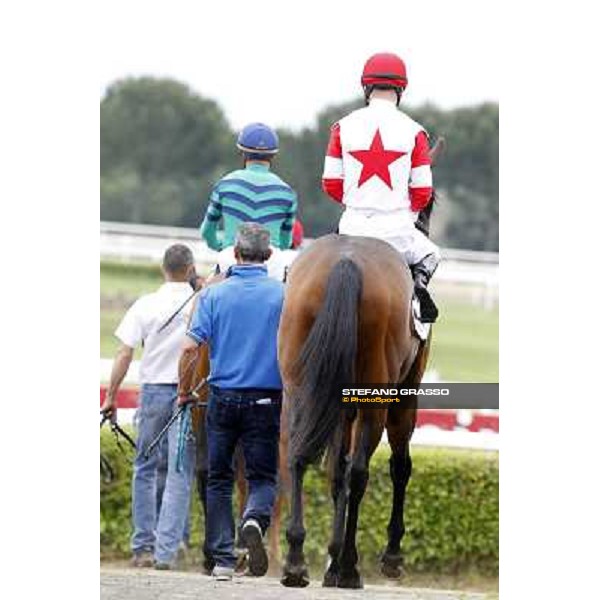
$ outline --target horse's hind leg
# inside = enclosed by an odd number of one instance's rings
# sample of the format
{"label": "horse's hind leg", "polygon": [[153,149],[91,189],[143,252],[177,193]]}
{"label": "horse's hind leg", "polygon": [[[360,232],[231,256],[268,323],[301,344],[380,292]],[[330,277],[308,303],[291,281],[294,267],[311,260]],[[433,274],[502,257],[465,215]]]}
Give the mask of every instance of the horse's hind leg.
{"label": "horse's hind leg", "polygon": [[345,524],[350,471],[349,466],[349,424],[345,424],[344,429],[336,432],[337,439],[331,451],[330,460],[330,478],[331,492],[334,508],[333,530],[331,540],[328,546],[329,562],[323,581],[323,587],[337,587],[339,577],[339,555],[341,551],[344,538]]}
{"label": "horse's hind leg", "polygon": [[400,550],[401,541],[405,531],[404,520],[404,511],[405,493],[412,469],[412,463],[409,448],[409,443],[416,417],[416,409],[391,407],[388,412],[387,432],[392,454],[389,460],[390,475],[393,483],[393,493],[392,508],[387,530],[388,534],[388,543],[381,560],[381,569],[383,574],[391,578],[400,578],[403,574],[403,560]]}
{"label": "horse's hind leg", "polygon": [[281,524],[281,518],[282,508],[284,500],[280,484],[275,500],[271,521],[271,525],[269,533],[269,553],[270,563],[277,562],[279,565],[279,543]]}
{"label": "horse's hind leg", "polygon": [[245,476],[245,462],[241,443],[238,443],[235,448],[233,460],[234,464],[236,485],[238,494],[238,504],[239,508],[238,517],[238,523],[236,532],[235,551],[237,557],[236,570],[240,572],[244,570],[247,560],[247,549],[242,540],[241,532],[242,522],[242,517],[244,512],[248,494],[248,485]]}
{"label": "horse's hind leg", "polygon": [[306,534],[303,521],[303,506],[302,497],[303,479],[307,465],[301,457],[290,457],[291,485],[291,513],[289,522],[286,532],[286,536],[289,548],[283,570],[281,582],[286,587],[306,587],[309,583],[309,578],[303,551],[303,545]]}
{"label": "horse's hind leg", "polygon": [[343,588],[363,588],[362,578],[357,568],[358,556],[356,545],[356,535],[360,504],[366,490],[369,476],[369,461],[379,442],[383,429],[385,417],[385,412],[382,408],[382,412],[373,410],[366,412],[361,411],[355,427],[357,428],[355,432],[356,446],[349,464],[349,475],[348,480],[349,490],[346,527],[342,549],[340,553],[338,587]]}
{"label": "horse's hind leg", "polygon": [[[207,512],[207,496],[208,464],[208,452],[204,419],[202,418],[201,424],[198,430],[197,439],[197,456],[196,479],[198,496],[203,509],[205,527],[203,528],[206,532]],[[209,551],[207,546],[206,535],[202,547],[204,557],[203,564],[203,568],[206,573],[210,574],[216,563]]]}
{"label": "horse's hind leg", "polygon": [[290,487],[290,476],[287,459],[288,455],[288,442],[289,430],[288,426],[289,416],[289,402],[284,399],[281,412],[280,431],[278,478],[278,486],[270,530],[269,547],[270,560],[279,564],[281,563],[280,556],[280,535],[282,514]]}
{"label": "horse's hind leg", "polygon": [[[391,578],[400,578],[403,574],[403,560],[400,549],[401,541],[405,533],[404,514],[405,493],[412,471],[412,461],[410,455],[409,443],[416,423],[416,401],[411,401],[410,405],[406,405],[402,407],[391,405],[388,410],[386,427],[390,446],[392,454],[389,461],[390,474],[393,485],[393,495],[392,508],[388,528],[388,543],[381,560],[381,569],[383,574]],[[426,368],[431,342],[431,332],[426,342],[421,345],[405,379],[401,382],[401,386],[419,386]]]}

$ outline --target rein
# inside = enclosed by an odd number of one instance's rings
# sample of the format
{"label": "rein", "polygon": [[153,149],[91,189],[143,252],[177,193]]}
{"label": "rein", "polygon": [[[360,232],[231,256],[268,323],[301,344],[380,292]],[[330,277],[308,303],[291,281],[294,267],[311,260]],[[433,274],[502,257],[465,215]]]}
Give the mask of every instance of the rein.
{"label": "rein", "polygon": [[[161,333],[175,318],[191,300],[208,285],[205,280],[199,288],[194,290],[193,292],[178,308],[160,327],[155,333]],[[218,262],[215,268],[214,275],[220,275],[221,271]]]}
{"label": "rein", "polygon": [[106,457],[101,451],[100,456],[100,471],[103,477],[104,482],[108,484],[114,480],[114,471],[110,463]]}
{"label": "rein", "polygon": [[100,428],[108,421],[110,425],[110,428],[115,437],[118,446],[122,453],[126,455],[126,453],[121,443],[120,438],[124,438],[135,451],[136,447],[136,443],[126,431],[122,429],[116,421],[116,419],[114,420],[107,414],[102,411],[99,412],[103,417],[100,423]]}
{"label": "rein", "polygon": [[163,331],[175,318],[183,309],[189,302],[191,300],[204,288],[202,287],[193,292],[165,322],[157,331],[158,334]]}
{"label": "rein", "polygon": [[[174,423],[181,418],[182,426],[179,431],[177,465],[178,473],[180,470],[183,452],[183,443],[189,431],[189,426],[190,422],[188,409],[195,408],[206,407],[208,403],[199,401],[198,393],[207,382],[205,377],[185,396],[194,398],[194,402],[188,402],[181,405],[158,434],[145,451],[143,457],[147,460]],[[180,394],[176,394],[171,400],[175,400]]]}
{"label": "rein", "polygon": [[[100,413],[103,417],[100,423],[100,429],[108,421],[110,425],[110,428],[114,436],[118,447],[121,453],[130,461],[128,454],[121,443],[121,437],[125,439],[131,447],[135,450],[136,446],[135,442],[126,431],[121,428],[115,420],[114,420],[107,414],[100,410]],[[101,451],[100,456],[100,469],[104,482],[108,484],[114,480],[115,476],[114,470],[106,456]]]}

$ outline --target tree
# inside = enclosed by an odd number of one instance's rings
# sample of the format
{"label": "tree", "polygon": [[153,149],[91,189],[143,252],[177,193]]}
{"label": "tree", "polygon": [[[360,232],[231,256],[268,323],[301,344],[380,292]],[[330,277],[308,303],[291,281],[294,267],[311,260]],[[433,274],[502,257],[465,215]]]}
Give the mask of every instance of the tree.
{"label": "tree", "polygon": [[496,103],[484,103],[477,106],[459,108],[447,111],[428,105],[409,110],[410,114],[420,122],[435,136],[444,135],[447,140],[447,149],[434,171],[435,185],[441,193],[441,202],[447,202],[451,205],[442,235],[441,243],[451,247],[498,251],[498,171],[499,109]]}
{"label": "tree", "polygon": [[101,219],[187,225],[194,211],[193,204],[197,203],[196,212],[200,213],[200,197],[194,203],[192,189],[195,181],[196,193],[208,194],[215,174],[225,172],[231,164],[233,136],[223,113],[216,103],[194,93],[186,86],[176,81],[144,77],[119,81],[110,86],[101,103]]}
{"label": "tree", "polygon": [[[145,77],[118,81],[109,87],[101,104],[101,219],[197,227],[205,212],[211,188],[223,174],[241,165],[241,160],[235,149],[235,136],[218,104],[195,93],[183,84],[172,80]],[[431,104],[403,109],[426,128],[433,140],[443,134],[447,140],[447,149],[434,171],[434,181],[441,199],[432,216],[432,238],[441,245],[459,248],[498,250],[498,154],[499,112],[497,104],[485,103],[477,106],[443,110]],[[345,115],[364,104],[364,99],[358,98],[352,101],[327,107],[317,115],[316,126],[299,131],[279,130],[280,151],[272,167],[297,191],[299,198],[299,216],[304,224],[307,237],[316,237],[335,230],[342,207],[328,198],[321,190],[321,173],[331,125]]]}

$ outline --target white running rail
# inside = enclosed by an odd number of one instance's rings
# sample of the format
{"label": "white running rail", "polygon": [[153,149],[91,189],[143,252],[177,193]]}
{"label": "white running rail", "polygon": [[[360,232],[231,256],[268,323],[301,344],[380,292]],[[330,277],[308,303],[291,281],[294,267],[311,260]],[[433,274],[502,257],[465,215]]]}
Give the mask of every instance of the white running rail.
{"label": "white running rail", "polygon": [[[144,261],[159,262],[168,246],[174,243],[186,243],[192,248],[199,266],[208,266],[215,263],[216,253],[207,247],[201,238],[198,229],[112,222],[100,222],[100,250],[101,258],[126,261]],[[442,249],[443,260],[434,276],[434,283],[463,284],[473,287],[473,299],[487,308],[493,307],[498,299],[499,277],[499,264],[498,253],[450,249]],[[306,239],[305,246],[309,245],[312,240]]]}

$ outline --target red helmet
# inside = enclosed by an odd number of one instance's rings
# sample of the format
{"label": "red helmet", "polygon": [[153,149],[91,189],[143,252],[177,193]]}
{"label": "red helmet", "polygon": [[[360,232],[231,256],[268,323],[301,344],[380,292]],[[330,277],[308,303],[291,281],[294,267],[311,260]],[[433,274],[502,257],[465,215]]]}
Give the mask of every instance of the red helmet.
{"label": "red helmet", "polygon": [[406,67],[404,61],[396,55],[391,53],[379,53],[370,57],[366,62],[364,66],[361,81],[362,87],[377,85],[386,85],[405,89],[408,83],[406,72]]}

